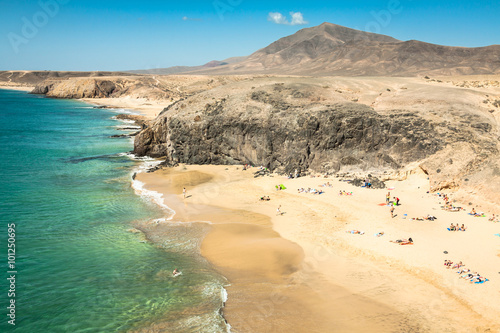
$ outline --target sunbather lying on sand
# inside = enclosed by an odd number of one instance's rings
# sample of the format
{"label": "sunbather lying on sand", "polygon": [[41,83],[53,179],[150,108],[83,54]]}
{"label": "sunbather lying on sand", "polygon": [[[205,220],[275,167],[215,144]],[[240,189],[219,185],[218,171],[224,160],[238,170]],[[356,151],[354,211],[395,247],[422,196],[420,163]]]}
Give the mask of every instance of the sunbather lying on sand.
{"label": "sunbather lying on sand", "polygon": [[479,283],[486,282],[487,280],[486,278],[481,276],[477,276],[470,280],[470,283]]}
{"label": "sunbather lying on sand", "polygon": [[454,263],[452,261],[448,260],[445,259],[444,262],[444,266],[448,267],[446,268],[452,267],[450,266]]}
{"label": "sunbather lying on sand", "polygon": [[341,190],[340,192],[339,190],[339,195],[351,195],[354,193],[350,192],[346,192],[345,190]]}
{"label": "sunbather lying on sand", "polygon": [[364,231],[354,230],[349,230],[351,231],[346,231],[346,233],[357,234],[363,235],[365,233]]}
{"label": "sunbather lying on sand", "polygon": [[462,209],[461,207],[457,207],[453,206],[451,202],[446,202],[444,206],[442,206],[443,209],[448,211],[457,212],[461,210]]}
{"label": "sunbather lying on sand", "polygon": [[395,241],[393,241],[391,240],[390,242],[396,243],[400,245],[404,245],[413,244],[413,242],[412,238],[407,238],[409,239],[399,239]]}

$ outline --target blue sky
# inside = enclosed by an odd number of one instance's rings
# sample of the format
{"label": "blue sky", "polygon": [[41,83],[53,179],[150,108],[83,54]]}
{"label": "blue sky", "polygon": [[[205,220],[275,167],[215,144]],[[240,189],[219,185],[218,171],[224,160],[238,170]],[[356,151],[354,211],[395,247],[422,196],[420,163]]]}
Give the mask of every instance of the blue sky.
{"label": "blue sky", "polygon": [[500,44],[500,1],[429,1],[425,0],[321,1],[253,1],[247,0],[163,1],[25,0],[0,1],[0,70],[117,70],[159,68],[180,65],[199,65],[215,59],[220,60],[234,56],[248,55],[280,38],[294,33],[303,28],[315,26],[325,21],[361,30],[386,34],[401,40],[415,39],[436,44],[473,47]]}

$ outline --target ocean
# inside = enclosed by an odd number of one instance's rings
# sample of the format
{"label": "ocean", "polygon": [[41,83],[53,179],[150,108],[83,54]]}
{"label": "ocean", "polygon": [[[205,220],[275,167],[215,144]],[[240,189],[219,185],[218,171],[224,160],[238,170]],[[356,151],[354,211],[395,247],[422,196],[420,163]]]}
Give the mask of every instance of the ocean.
{"label": "ocean", "polygon": [[[1,243],[3,277],[0,282],[2,317],[0,332],[115,332],[138,331],[154,327],[170,332],[224,332],[228,329],[219,311],[223,303],[225,279],[216,273],[199,254],[199,244],[206,230],[203,226],[172,223],[168,232],[153,243],[145,239],[143,233],[130,232],[136,223],[147,223],[163,217],[168,213],[146,197],[137,195],[131,185],[132,174],[144,168],[144,162],[126,153],[132,149],[132,140],[126,137],[113,138],[112,135],[126,133],[117,129],[125,124],[113,118],[120,110],[97,109],[78,101],[51,99],[18,91],[0,90],[0,214],[2,218]],[[175,278],[171,276],[174,268],[180,268],[184,274]],[[8,244],[15,243],[15,253],[8,254]],[[9,306],[14,299],[14,323]],[[15,276],[14,286],[7,278]]]}

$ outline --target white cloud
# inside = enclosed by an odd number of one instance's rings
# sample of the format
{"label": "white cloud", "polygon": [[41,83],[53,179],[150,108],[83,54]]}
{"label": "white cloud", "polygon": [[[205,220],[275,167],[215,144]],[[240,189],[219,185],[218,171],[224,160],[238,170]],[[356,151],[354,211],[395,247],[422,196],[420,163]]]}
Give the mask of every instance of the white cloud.
{"label": "white cloud", "polygon": [[289,24],[289,22],[287,20],[281,13],[277,12],[270,12],[268,16],[268,21],[271,21],[277,24]]}
{"label": "white cloud", "polygon": [[303,19],[303,14],[299,12],[290,12],[290,14],[292,18],[291,25],[304,25],[309,23]]}
{"label": "white cloud", "polygon": [[288,21],[288,20],[285,16],[278,12],[270,12],[268,15],[268,20],[277,24],[290,25],[304,25],[308,23],[308,22],[303,19],[303,14],[299,12],[290,12],[291,18],[291,22]]}

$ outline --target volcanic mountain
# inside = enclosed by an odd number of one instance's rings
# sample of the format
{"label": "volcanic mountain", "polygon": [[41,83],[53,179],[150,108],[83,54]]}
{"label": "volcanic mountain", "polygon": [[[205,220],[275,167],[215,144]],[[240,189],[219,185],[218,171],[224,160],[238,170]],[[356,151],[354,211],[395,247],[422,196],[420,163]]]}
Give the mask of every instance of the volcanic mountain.
{"label": "volcanic mountain", "polygon": [[292,35],[282,38],[244,58],[240,61],[209,68],[196,68],[185,72],[203,74],[285,74],[322,76],[327,75],[372,76],[460,75],[483,74],[500,74],[500,45],[472,48],[443,46],[414,40],[402,41],[383,35],[361,31],[329,23],[324,23],[318,26],[303,29]]}

